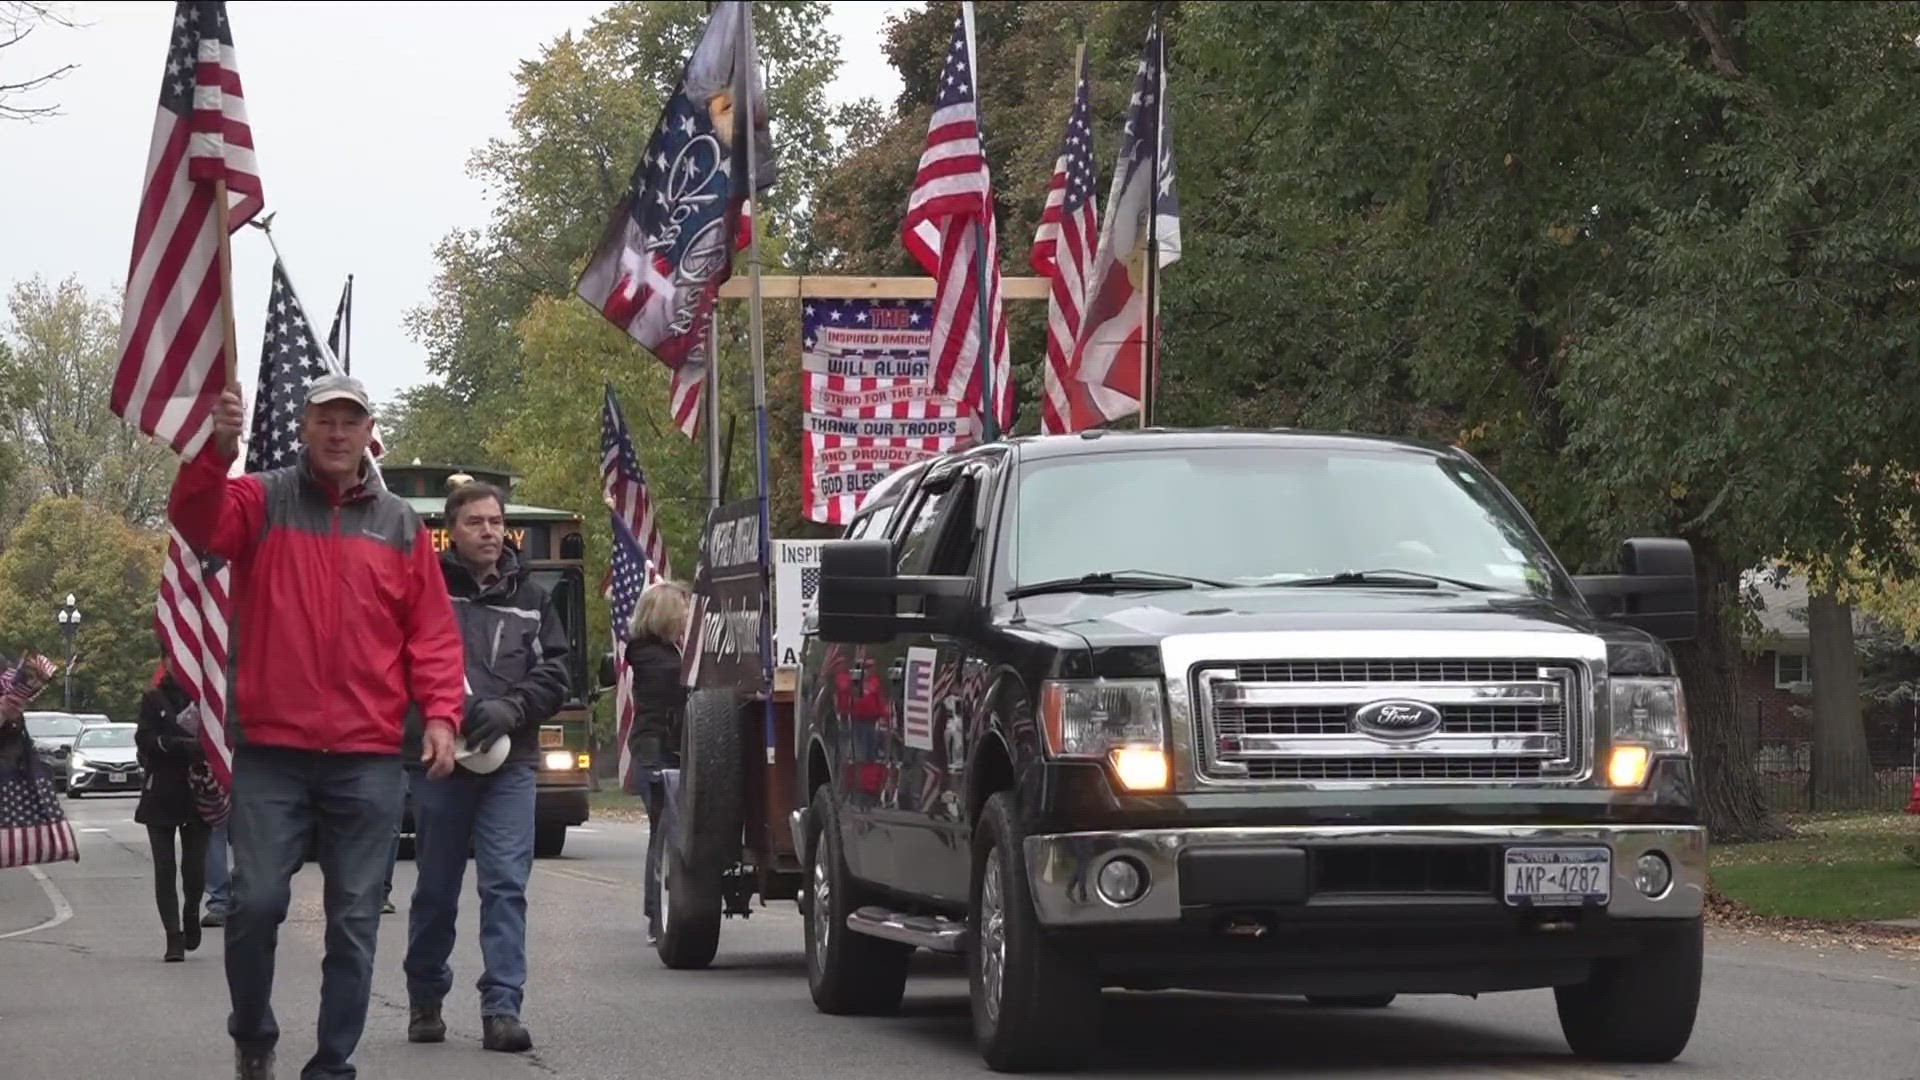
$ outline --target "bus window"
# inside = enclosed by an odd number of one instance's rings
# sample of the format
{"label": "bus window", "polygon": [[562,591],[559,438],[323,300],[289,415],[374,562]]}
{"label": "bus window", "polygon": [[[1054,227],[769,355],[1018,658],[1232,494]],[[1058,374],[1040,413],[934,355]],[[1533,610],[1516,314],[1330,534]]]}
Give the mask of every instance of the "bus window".
{"label": "bus window", "polygon": [[570,691],[568,705],[585,706],[589,687],[586,640],[586,623],[584,577],[579,567],[542,567],[529,571],[529,578],[547,591],[566,630],[570,652],[569,673]]}

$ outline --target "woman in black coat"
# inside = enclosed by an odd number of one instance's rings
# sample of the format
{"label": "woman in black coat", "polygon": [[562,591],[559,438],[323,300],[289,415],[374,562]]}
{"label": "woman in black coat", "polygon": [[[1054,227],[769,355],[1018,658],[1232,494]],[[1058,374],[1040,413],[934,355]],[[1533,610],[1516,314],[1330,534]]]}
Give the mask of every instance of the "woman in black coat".
{"label": "woman in black coat", "polygon": [[636,607],[625,656],[632,674],[634,718],[627,740],[631,761],[628,792],[643,797],[649,825],[643,908],[648,924],[648,943],[656,944],[660,930],[660,872],[666,821],[666,790],[662,770],[679,769],[686,691],[681,682],[681,651],[690,605],[689,592],[682,586],[662,580],[647,589]]}
{"label": "woman in black coat", "polygon": [[[145,779],[134,819],[147,827],[155,874],[155,896],[166,938],[166,962],[184,961],[184,953],[198,948],[201,941],[199,906],[204,890],[210,829],[199,814],[188,778],[189,768],[205,761],[196,733],[181,726],[180,715],[193,702],[163,666],[153,686],[142,697],[135,739]],[[175,833],[179,838],[179,852],[175,846]],[[181,891],[176,895],[176,878]]]}

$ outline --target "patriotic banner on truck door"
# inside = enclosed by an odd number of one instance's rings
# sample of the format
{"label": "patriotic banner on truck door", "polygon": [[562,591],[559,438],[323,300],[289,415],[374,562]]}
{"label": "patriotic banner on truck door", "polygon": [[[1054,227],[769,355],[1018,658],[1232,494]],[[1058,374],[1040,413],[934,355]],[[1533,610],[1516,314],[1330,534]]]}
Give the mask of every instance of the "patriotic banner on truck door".
{"label": "patriotic banner on truck door", "polygon": [[940,393],[935,384],[935,365],[932,355],[933,303],[921,300],[815,300],[803,304],[802,419],[803,469],[808,479],[803,511],[810,521],[843,525],[855,515],[866,492],[894,470],[978,438],[979,413]]}

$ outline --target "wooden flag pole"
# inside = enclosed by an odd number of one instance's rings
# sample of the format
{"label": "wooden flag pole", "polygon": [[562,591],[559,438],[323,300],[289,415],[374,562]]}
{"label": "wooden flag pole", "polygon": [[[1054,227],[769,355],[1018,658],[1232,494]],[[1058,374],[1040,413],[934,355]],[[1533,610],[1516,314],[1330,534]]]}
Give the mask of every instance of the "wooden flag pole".
{"label": "wooden flag pole", "polygon": [[231,215],[226,180],[222,177],[214,182],[215,209],[218,232],[218,249],[221,280],[221,313],[224,335],[224,375],[227,387],[239,394],[240,390],[237,375],[237,336],[233,304],[233,286],[230,232]]}
{"label": "wooden flag pole", "polygon": [[1158,55],[1155,59],[1157,85],[1154,89],[1155,118],[1151,128],[1149,152],[1150,184],[1147,193],[1147,247],[1141,407],[1139,411],[1140,428],[1150,426],[1152,407],[1158,403],[1158,351],[1157,286],[1159,274],[1158,201],[1161,127],[1166,111],[1164,96],[1166,81],[1165,65],[1166,51],[1161,20],[1161,6],[1156,2],[1154,9],[1154,38]]}

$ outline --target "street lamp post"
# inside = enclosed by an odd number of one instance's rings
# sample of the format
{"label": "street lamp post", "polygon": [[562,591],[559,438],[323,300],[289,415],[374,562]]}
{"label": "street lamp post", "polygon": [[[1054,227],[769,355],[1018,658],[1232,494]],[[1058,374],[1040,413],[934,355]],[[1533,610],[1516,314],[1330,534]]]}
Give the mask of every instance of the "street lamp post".
{"label": "street lamp post", "polygon": [[64,638],[67,649],[67,662],[64,681],[65,710],[71,714],[73,708],[71,678],[76,646],[76,637],[81,625],[82,614],[77,605],[75,594],[69,593],[65,598],[65,602],[57,614],[57,620]]}

